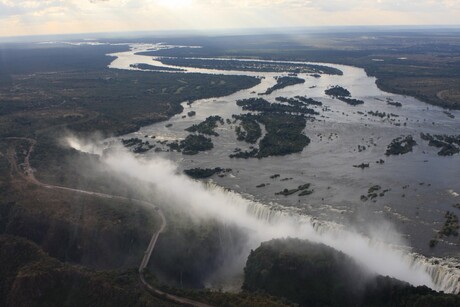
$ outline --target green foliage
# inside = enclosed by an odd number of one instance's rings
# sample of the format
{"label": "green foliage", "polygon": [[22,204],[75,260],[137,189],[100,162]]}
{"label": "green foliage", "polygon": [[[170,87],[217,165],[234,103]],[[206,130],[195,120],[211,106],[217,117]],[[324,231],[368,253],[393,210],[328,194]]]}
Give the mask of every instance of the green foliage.
{"label": "green foliage", "polygon": [[438,155],[443,156],[451,156],[460,152],[460,135],[434,135],[421,133],[421,139],[429,142],[428,145],[434,147],[442,149],[438,153]]}
{"label": "green foliage", "polygon": [[[7,83],[2,83],[2,77],[24,74],[31,74],[39,72],[59,72],[73,70],[79,70],[84,71],[98,69],[105,69],[114,59],[105,55],[109,53],[120,52],[129,50],[129,46],[115,46],[111,45],[89,46],[73,46],[65,45],[56,46],[50,45],[37,47],[37,44],[14,44],[10,45],[6,44],[2,46],[2,59],[0,62],[0,86]],[[15,78],[5,79],[11,82]]]}
{"label": "green foliage", "polygon": [[113,200],[70,192],[41,189],[32,189],[21,186],[14,189],[10,187],[4,194],[0,194],[0,234],[6,234],[24,237],[39,245],[51,256],[60,260],[105,269],[134,267],[138,265],[143,255],[144,250],[157,226],[156,216],[152,209],[145,208],[129,201]]}
{"label": "green foliage", "polygon": [[387,100],[387,104],[390,105],[397,107],[402,107],[402,104],[400,102],[388,101]]}
{"label": "green foliage", "polygon": [[219,167],[217,167],[213,169],[208,168],[202,169],[204,168],[196,168],[192,169],[184,170],[184,173],[192,178],[197,179],[203,179],[208,178],[216,174],[222,173],[223,172],[230,171],[229,169],[225,170]]}
{"label": "green foliage", "polygon": [[459,224],[459,220],[457,215],[453,212],[447,211],[445,215],[446,220],[442,228],[439,232],[439,237],[446,236],[458,236],[458,232],[460,227]]}
{"label": "green foliage", "polygon": [[346,89],[340,86],[336,85],[326,90],[325,91],[326,94],[330,96],[337,97],[350,97],[351,95],[351,93]]}
{"label": "green foliage", "polygon": [[143,70],[158,71],[173,71],[177,72],[184,71],[183,69],[179,69],[168,67],[156,66],[143,63],[138,63],[140,64],[131,64],[130,67]]}
{"label": "green foliage", "polygon": [[385,155],[389,156],[392,155],[402,155],[407,153],[412,152],[413,147],[417,145],[416,141],[415,141],[411,135],[407,135],[409,136],[402,136],[395,139],[389,144],[385,153]]}
{"label": "green foliage", "polygon": [[138,281],[138,276],[135,270],[124,272],[98,272],[62,263],[48,256],[35,245],[26,240],[17,237],[5,236],[0,236],[0,276],[0,305],[5,306],[104,306],[160,306],[172,306],[167,302],[151,297],[141,290]]}
{"label": "green foliage", "polygon": [[277,83],[273,86],[267,89],[265,93],[263,94],[268,95],[272,93],[277,90],[282,89],[286,87],[305,83],[305,80],[300,78],[294,77],[280,77],[276,79]]}
{"label": "green foliage", "polygon": [[[259,141],[259,148],[253,148],[249,151],[235,150],[234,154],[230,155],[231,158],[249,158],[253,157],[262,158],[270,156],[281,156],[300,152],[310,143],[310,139],[303,134],[306,124],[305,114],[318,114],[313,109],[307,108],[305,104],[300,104],[288,105],[277,103],[271,103],[261,98],[253,98],[237,101],[237,105],[241,106],[244,110],[248,110],[260,112],[258,115],[248,114],[232,117],[253,123],[250,124],[254,126],[250,140],[254,140],[258,135],[258,131],[253,122],[259,123],[264,125],[267,132],[263,138]],[[240,138],[249,136],[237,130]],[[304,115],[298,115],[299,113]]]}
{"label": "green foliage", "polygon": [[261,158],[271,156],[280,156],[300,152],[310,143],[310,139],[302,133],[306,125],[306,121],[304,117],[300,116],[295,116],[283,114],[261,114],[258,119],[265,126],[267,133],[262,139],[259,144],[259,151],[256,157]]}
{"label": "green foliage", "polygon": [[192,135],[192,134],[187,136],[184,140],[180,142],[180,147],[182,150],[183,154],[190,155],[194,155],[201,151],[206,151],[210,150],[214,147],[212,142],[210,138],[207,138],[201,135]]}
{"label": "green foliage", "polygon": [[[5,93],[0,99],[0,114],[8,115],[0,118],[0,136],[30,136],[48,133],[53,130],[60,131],[66,127],[74,131],[88,133],[99,131],[107,135],[120,134],[136,131],[142,126],[163,120],[182,111],[181,102],[205,98],[228,95],[236,91],[256,85],[260,80],[252,77],[240,76],[224,76],[197,74],[187,74],[131,71],[95,70],[85,71],[60,72],[53,74],[37,74],[29,78],[15,78],[12,85],[2,88]],[[12,88],[21,88],[19,93]]]}
{"label": "green foliage", "polygon": [[277,103],[271,103],[266,100],[262,98],[249,98],[251,99],[238,100],[237,105],[242,107],[244,110],[261,112],[276,113],[284,113],[301,114],[318,115],[319,113],[312,109],[307,107],[305,104],[288,105]]}
{"label": "green foliage", "polygon": [[[244,71],[275,72],[307,73],[317,73],[317,72],[334,75],[341,75],[344,73],[338,69],[322,65],[306,64],[275,63],[271,62],[249,61],[221,60],[211,59],[213,60],[201,59],[177,58],[161,58],[159,59],[163,64],[186,67],[195,67],[209,69]],[[150,52],[141,53],[141,54],[150,55]]]}
{"label": "green foliage", "polygon": [[234,149],[234,153],[229,155],[230,158],[240,158],[247,159],[257,157],[259,150],[256,148],[252,148],[248,151],[243,151],[239,148]]}
{"label": "green foliage", "polygon": [[219,136],[219,134],[214,131],[217,127],[219,122],[222,126],[224,123],[223,119],[219,116],[209,116],[209,117],[205,119],[206,120],[198,124],[196,124],[186,129],[185,130],[189,132],[194,132],[209,135],[215,136]]}
{"label": "green foliage", "polygon": [[[162,50],[151,54],[158,56],[200,57],[234,57],[255,58],[273,60],[307,61],[350,65],[364,68],[368,75],[377,77],[376,84],[382,89],[389,92],[413,96],[428,103],[448,108],[460,109],[460,85],[459,81],[460,73],[458,66],[458,55],[460,51],[460,39],[456,30],[446,30],[441,33],[437,30],[424,29],[419,31],[383,31],[347,33],[316,33],[300,34],[293,37],[282,35],[251,35],[224,37],[213,39],[201,38],[195,38],[193,43],[204,47],[197,49],[177,48],[169,50]],[[384,61],[375,61],[376,57]]]}
{"label": "green foliage", "polygon": [[284,102],[296,107],[302,107],[306,105],[317,106],[323,106],[322,102],[315,100],[314,99],[301,96],[297,96],[293,98],[280,97],[276,97],[275,100],[280,102]]}
{"label": "green foliage", "polygon": [[338,99],[350,105],[354,106],[362,104],[364,104],[364,101],[356,99],[350,98],[351,94],[348,90],[340,86],[336,85],[325,90],[325,93],[328,95]]}
{"label": "green foliage", "polygon": [[356,99],[344,97],[338,97],[338,99],[350,105],[354,106],[362,104],[364,104],[364,102],[365,101]]}
{"label": "green foliage", "polygon": [[298,195],[300,196],[304,196],[309,195],[313,193],[313,190],[307,190],[309,189],[311,184],[310,183],[306,183],[308,184],[301,185],[294,189],[289,189],[285,188],[283,191],[275,193],[275,195],[281,195],[288,196],[296,193],[300,191],[302,192]]}
{"label": "green foliage", "polygon": [[271,295],[284,298],[304,306],[457,306],[460,302],[460,297],[436,292],[426,287],[413,287],[408,284],[388,277],[376,276],[366,271],[344,254],[324,245],[296,239],[267,241],[249,255],[245,270],[245,278],[243,289],[252,292],[262,292]]}
{"label": "green foliage", "polygon": [[264,243],[249,255],[245,270],[245,278],[243,289],[250,291],[262,291],[275,296],[286,298],[303,306],[328,306],[341,304],[345,305],[352,300],[353,294],[356,290],[349,287],[352,276],[348,280],[346,266],[352,271],[356,272],[355,285],[361,283],[364,276],[355,264],[343,254],[323,245],[315,244],[294,239],[274,240]]}
{"label": "green foliage", "polygon": [[255,144],[262,135],[262,131],[259,124],[256,119],[256,117],[251,114],[244,114],[242,115],[233,115],[233,119],[234,118],[241,121],[241,124],[234,129],[237,135],[237,139],[240,141],[244,141],[251,144]]}
{"label": "green foliage", "polygon": [[169,293],[173,293],[182,297],[185,297],[214,306],[231,307],[276,307],[299,306],[296,304],[292,303],[285,299],[279,298],[261,293],[252,293],[248,292],[232,293],[219,291],[199,290],[191,290],[174,288],[163,286],[162,288]]}

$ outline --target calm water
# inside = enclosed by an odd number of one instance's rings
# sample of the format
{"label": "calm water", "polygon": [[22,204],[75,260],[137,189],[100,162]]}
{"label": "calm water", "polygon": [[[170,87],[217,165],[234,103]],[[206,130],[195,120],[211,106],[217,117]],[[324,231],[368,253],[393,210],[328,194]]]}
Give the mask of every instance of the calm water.
{"label": "calm water", "polygon": [[[429,146],[419,138],[421,132],[435,134],[458,134],[460,130],[460,111],[451,111],[455,118],[448,117],[443,109],[426,104],[413,98],[381,92],[375,85],[375,78],[368,77],[363,69],[343,65],[325,64],[343,70],[344,76],[323,75],[318,79],[306,74],[298,74],[307,82],[276,91],[262,98],[274,102],[276,97],[307,96],[323,102],[324,107],[315,107],[320,114],[316,120],[308,122],[304,133],[312,140],[302,153],[281,157],[273,157],[262,159],[232,159],[228,157],[236,147],[248,149],[247,143],[237,141],[233,125],[223,124],[216,129],[220,137],[212,137],[215,149],[195,156],[185,156],[179,153],[150,151],[145,155],[158,155],[176,161],[181,169],[219,167],[232,169],[231,174],[221,178],[216,176],[212,179],[218,184],[265,203],[275,203],[290,207],[301,208],[305,213],[323,220],[331,220],[355,227],[364,232],[370,231],[373,226],[394,227],[407,239],[407,244],[424,255],[449,256],[460,256],[459,238],[453,236],[433,249],[428,249],[428,243],[444,223],[444,214],[448,210],[460,213],[453,205],[460,202],[460,160],[460,155],[441,157],[437,155],[438,149]],[[180,140],[189,135],[184,129],[203,120],[210,115],[219,115],[225,119],[235,114],[245,113],[236,104],[236,100],[254,97],[276,83],[275,77],[288,74],[213,70],[182,67],[189,72],[216,74],[233,74],[263,77],[262,82],[253,88],[235,93],[229,96],[195,101],[190,107],[184,101],[184,112],[173,117],[168,121],[145,127],[138,132],[123,138],[136,137],[154,142],[150,137],[155,136],[157,140]],[[113,54],[116,58],[109,67],[117,69],[131,69],[130,64],[143,63],[159,66],[165,66],[153,57],[136,55],[136,52],[171,47],[159,45],[136,45],[131,52]],[[412,134],[418,144],[410,154],[388,157],[384,155],[387,146],[395,137]],[[353,97],[365,101],[364,105],[352,106],[324,95],[324,90],[333,85],[340,85],[349,90]],[[287,188],[293,188],[305,183],[311,183],[315,193],[309,196],[275,196],[275,193]],[[377,184],[390,191],[375,201],[361,202],[360,195],[366,195],[369,187]],[[359,112],[378,111],[400,115],[392,121],[358,113]],[[399,108],[386,103],[387,97],[404,105]],[[370,168],[362,170],[352,165],[370,162]],[[196,112],[196,117],[181,118],[192,110]],[[364,145],[367,149],[359,153],[357,145]],[[272,174],[281,174],[279,179],[269,179]],[[263,188],[256,188],[260,183],[270,184]],[[380,159],[386,160],[384,164],[374,163]],[[286,181],[280,181],[284,178],[293,178]],[[327,105],[328,111],[321,110]]]}

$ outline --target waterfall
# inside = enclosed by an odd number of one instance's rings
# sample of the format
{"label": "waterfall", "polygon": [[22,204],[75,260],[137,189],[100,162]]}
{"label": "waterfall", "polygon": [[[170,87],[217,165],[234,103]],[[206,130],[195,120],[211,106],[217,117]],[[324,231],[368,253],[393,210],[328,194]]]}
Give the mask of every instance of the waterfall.
{"label": "waterfall", "polygon": [[[242,196],[235,192],[224,189],[212,183],[208,183],[208,188],[226,193],[228,197],[233,198],[235,206],[243,206],[247,214],[266,224],[267,227],[283,224],[292,226],[293,230],[282,233],[280,237],[296,237],[326,244],[350,256],[359,263],[381,275],[387,275],[410,283],[414,285],[425,285],[437,291],[456,294],[460,293],[460,264],[457,259],[445,258],[429,258],[417,253],[411,252],[409,247],[400,245],[392,244],[375,239],[353,231],[344,226],[333,222],[323,221],[305,214],[299,208],[290,208],[275,204],[266,205],[252,200],[241,201]],[[408,274],[403,278],[397,275],[397,269],[393,270],[396,274],[392,274],[392,270],[382,271],[375,267],[372,260],[367,259],[363,262],[359,254],[369,252],[372,258],[376,255],[383,255],[382,259],[396,260],[399,266],[406,267]],[[430,280],[422,282],[411,280],[410,273],[429,276]],[[381,263],[376,260],[377,265]]]}
{"label": "waterfall", "polygon": [[[424,285],[438,291],[456,294],[460,292],[460,264],[458,259],[429,258],[413,252],[402,243],[390,244],[371,235],[367,236],[354,230],[350,227],[327,221],[323,221],[304,213],[301,209],[281,206],[277,204],[265,204],[252,200],[250,195],[242,195],[218,186],[210,181],[207,185],[178,174],[176,165],[170,161],[160,158],[145,160],[136,157],[126,150],[107,152],[103,157],[104,166],[118,174],[123,174],[150,183],[149,190],[153,188],[152,202],[175,206],[193,214],[194,218],[212,219],[244,230],[249,238],[247,247],[256,248],[263,242],[272,239],[290,237],[304,239],[324,244],[344,253],[371,272],[405,281],[415,286]],[[235,246],[235,239],[227,229],[223,229],[219,238],[224,246]],[[73,145],[69,143],[72,147],[80,150],[84,148],[77,142]],[[241,257],[248,256],[250,249],[239,253]]]}

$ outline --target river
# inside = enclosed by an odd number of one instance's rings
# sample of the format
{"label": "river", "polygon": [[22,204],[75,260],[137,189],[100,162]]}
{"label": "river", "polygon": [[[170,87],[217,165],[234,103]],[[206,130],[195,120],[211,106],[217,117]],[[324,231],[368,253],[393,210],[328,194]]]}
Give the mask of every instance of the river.
{"label": "river", "polygon": [[[269,102],[275,102],[276,97],[306,96],[322,102],[324,106],[315,108],[321,114],[313,121],[308,121],[305,133],[312,141],[301,153],[261,159],[232,159],[228,157],[236,147],[247,149],[250,145],[236,140],[235,125],[226,123],[217,127],[218,137],[212,137],[215,149],[192,156],[186,156],[176,152],[169,152],[167,147],[156,144],[164,151],[158,152],[151,150],[143,155],[150,156],[159,156],[176,162],[180,169],[219,167],[232,169],[231,173],[223,177],[215,176],[212,180],[216,185],[233,190],[244,197],[265,205],[267,210],[273,207],[328,223],[337,223],[369,237],[377,237],[386,244],[396,244],[403,245],[427,261],[432,257],[443,257],[446,263],[456,263],[460,256],[459,237],[444,238],[435,248],[429,248],[429,242],[444,223],[446,211],[460,212],[452,206],[460,201],[460,155],[445,157],[439,156],[436,149],[420,139],[420,133],[455,135],[460,131],[460,111],[450,111],[450,116],[441,108],[429,105],[411,97],[392,94],[379,90],[375,83],[376,79],[368,76],[362,68],[333,64],[297,62],[301,64],[327,65],[342,70],[344,75],[326,75],[316,78],[310,74],[298,74],[299,78],[306,79],[305,83],[287,87],[264,96]],[[159,58],[137,54],[141,52],[176,47],[159,44],[132,44],[132,51],[110,54],[115,58],[109,67],[113,69],[124,69],[137,70],[132,64],[146,64],[163,67],[182,68],[184,73],[194,73],[255,76],[261,78],[261,83],[251,89],[243,90],[228,96],[195,101],[191,104],[183,103],[184,112],[174,116],[167,121],[144,127],[139,131],[122,138],[136,137],[145,140],[182,140],[189,134],[184,129],[200,122],[209,116],[217,115],[230,120],[233,114],[247,113],[235,104],[237,100],[255,97],[276,83],[276,77],[289,75],[285,73],[216,70],[163,65]],[[413,135],[418,144],[411,153],[398,156],[384,156],[386,148],[394,138],[402,135]],[[339,85],[349,90],[354,98],[365,101],[362,105],[352,106],[326,95],[324,91],[333,85]],[[307,182],[312,184],[313,194],[301,197],[296,195],[286,196],[274,194],[286,188],[294,188]],[[369,187],[379,185],[389,192],[373,201],[361,201],[361,195],[366,195]],[[391,119],[368,115],[368,110],[396,114]],[[369,162],[370,168],[362,169],[352,166]],[[459,270],[450,274],[451,281],[460,276]],[[401,102],[402,107],[391,106],[387,101]],[[185,116],[191,111],[197,112],[195,117]],[[451,287],[450,292],[458,291],[458,284]],[[278,179],[270,179],[272,174],[281,174]],[[440,273],[431,268],[431,277]],[[366,146],[365,150],[359,151],[357,146]],[[268,184],[262,188],[255,187],[263,183]],[[383,164],[375,163],[381,159],[385,160]],[[447,281],[435,281],[439,284]]]}

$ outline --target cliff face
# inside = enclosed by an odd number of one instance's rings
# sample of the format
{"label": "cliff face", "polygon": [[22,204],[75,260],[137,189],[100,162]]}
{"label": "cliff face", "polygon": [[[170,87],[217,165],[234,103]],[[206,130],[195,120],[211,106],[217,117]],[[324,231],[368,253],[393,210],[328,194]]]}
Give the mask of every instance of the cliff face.
{"label": "cliff face", "polygon": [[460,296],[438,293],[426,287],[413,287],[406,283],[387,277],[377,276],[367,272],[346,255],[324,245],[296,239],[289,239],[285,240],[274,240],[264,243],[257,249],[251,252],[246,265],[245,274],[244,289],[251,292],[261,291],[279,297],[283,297],[304,306],[458,306],[460,302]]}
{"label": "cliff face", "polygon": [[141,290],[137,278],[137,273],[133,271],[124,273],[108,272],[96,272],[75,266],[64,264],[46,255],[38,246],[22,238],[1,235],[0,240],[0,273],[2,277],[0,281],[0,306],[7,306],[146,306],[169,306],[169,303],[153,298]]}

